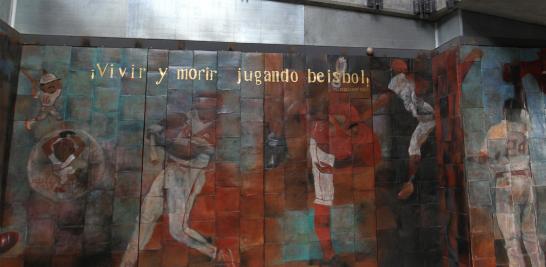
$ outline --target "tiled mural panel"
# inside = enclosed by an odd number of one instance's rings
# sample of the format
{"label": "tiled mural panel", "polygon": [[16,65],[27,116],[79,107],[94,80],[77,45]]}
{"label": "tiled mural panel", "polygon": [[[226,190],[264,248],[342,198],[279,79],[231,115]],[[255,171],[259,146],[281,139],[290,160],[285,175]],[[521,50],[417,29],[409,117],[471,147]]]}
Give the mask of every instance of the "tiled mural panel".
{"label": "tiled mural panel", "polygon": [[462,46],[459,52],[461,61],[473,54],[477,54],[466,76],[462,78],[462,98],[460,103],[464,126],[465,160],[473,262],[475,266],[544,266],[544,252],[546,236],[544,220],[546,212],[542,206],[545,200],[544,178],[545,102],[545,49],[521,49],[511,48]]}
{"label": "tiled mural panel", "polygon": [[[6,208],[2,231],[17,231],[21,242],[0,257],[1,266],[386,266],[440,266],[449,261],[463,265],[468,262],[468,239],[463,230],[468,220],[463,195],[464,184],[456,178],[463,170],[462,155],[446,159],[448,151],[461,151],[462,137],[457,125],[461,117],[450,97],[461,97],[437,90],[441,81],[432,78],[430,57],[423,55],[407,59],[398,58],[309,54],[258,53],[38,46],[25,46],[22,53],[6,191]],[[351,73],[365,72],[370,79],[370,87],[304,80],[309,71],[326,73],[328,69]],[[238,72],[286,70],[296,72],[300,78],[297,82],[238,82]],[[215,70],[215,74],[199,80],[178,79],[179,71],[187,68]],[[118,66],[127,67],[128,73],[122,78]],[[441,70],[450,80],[453,73]]]}

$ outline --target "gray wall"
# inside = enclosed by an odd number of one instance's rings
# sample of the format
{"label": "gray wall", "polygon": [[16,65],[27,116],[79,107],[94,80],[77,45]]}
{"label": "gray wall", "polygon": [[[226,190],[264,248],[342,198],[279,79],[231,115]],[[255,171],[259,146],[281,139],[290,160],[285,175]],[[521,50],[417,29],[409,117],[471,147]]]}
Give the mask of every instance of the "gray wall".
{"label": "gray wall", "polygon": [[145,38],[158,39],[173,39],[261,43],[278,43],[303,44],[303,35],[304,31],[303,18],[304,10],[303,6],[277,2],[254,0],[163,0],[159,1],[139,0],[37,0],[18,0],[15,28],[22,33],[60,35]]}
{"label": "gray wall", "polygon": [[[431,24],[408,19],[286,3],[261,0],[172,0],[152,1],[146,0],[18,0],[17,10],[15,18],[15,28],[22,33],[33,34],[141,38],[213,41],[226,42],[283,44],[363,47],[370,46],[388,48],[431,49],[434,45],[434,30]],[[410,0],[385,0],[385,7],[401,6]],[[345,0],[357,2],[362,0]]]}
{"label": "gray wall", "polygon": [[[426,21],[368,13],[266,0],[165,0],[158,1],[141,0],[18,0],[15,18],[15,29],[25,34],[141,38],[150,39],[189,40],[225,42],[278,44],[351,47],[373,47],[403,49],[432,49],[461,35],[489,40],[493,38],[546,39],[546,27],[537,26],[465,11],[453,13],[434,23]],[[384,8],[410,14],[413,7],[411,0],[384,0]],[[330,0],[349,4],[364,5],[368,0]],[[438,9],[445,8],[445,0],[437,0]],[[0,0],[0,5],[4,5],[13,0]],[[9,13],[9,8],[0,8],[1,11]]]}
{"label": "gray wall", "polygon": [[11,4],[12,0],[0,0],[0,20],[5,21],[3,22],[9,23],[9,17],[11,10]]}
{"label": "gray wall", "polygon": [[430,49],[434,48],[434,24],[416,20],[385,16],[367,13],[353,12],[317,7],[305,6],[305,44],[312,45],[316,45],[360,47],[376,47],[410,49]]}
{"label": "gray wall", "polygon": [[436,23],[436,45],[437,47],[463,34],[461,12],[457,11],[452,13],[441,19]]}
{"label": "gray wall", "polygon": [[508,39],[531,40],[546,40],[546,27],[540,25],[521,22],[495,16],[488,15],[467,11],[462,11],[462,23],[464,36],[473,37],[484,39]]}

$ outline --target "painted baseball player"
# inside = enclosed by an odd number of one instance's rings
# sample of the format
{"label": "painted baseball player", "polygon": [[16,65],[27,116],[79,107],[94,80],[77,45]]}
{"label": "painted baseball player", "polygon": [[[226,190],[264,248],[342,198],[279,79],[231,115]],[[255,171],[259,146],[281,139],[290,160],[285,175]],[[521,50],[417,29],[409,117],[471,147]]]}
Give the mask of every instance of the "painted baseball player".
{"label": "painted baseball player", "polygon": [[495,213],[498,224],[505,242],[505,246],[509,261],[509,266],[525,267],[524,255],[520,244],[522,240],[533,267],[545,267],[544,257],[537,234],[536,222],[537,218],[536,205],[536,198],[534,190],[534,182],[531,174],[528,147],[528,117],[527,112],[521,102],[513,98],[507,100],[504,105],[504,120],[491,127],[488,132],[480,152],[480,158],[482,162],[488,162],[490,172],[494,178],[495,194]]}
{"label": "painted baseball player", "polygon": [[196,231],[190,228],[189,217],[196,197],[202,189],[205,182],[205,170],[208,166],[214,151],[212,140],[214,136],[214,130],[211,126],[212,122],[204,122],[200,118],[196,110],[185,113],[171,114],[158,124],[148,128],[147,134],[151,147],[150,159],[153,163],[158,161],[157,151],[155,150],[156,144],[165,150],[165,167],[156,177],[144,199],[141,209],[141,218],[129,242],[120,266],[135,266],[139,251],[148,243],[154,230],[155,222],[163,213],[165,200],[169,219],[169,230],[172,236],[178,241],[205,254],[215,261],[233,264],[233,256],[230,250],[219,250],[204,237]]}
{"label": "painted baseball player", "polygon": [[431,105],[427,103],[420,97],[416,91],[416,83],[415,76],[408,73],[408,67],[406,61],[399,59],[394,59],[391,63],[391,67],[395,75],[390,81],[388,85],[388,90],[385,90],[373,104],[373,111],[386,106],[390,101],[393,96],[398,96],[403,102],[404,108],[411,113],[413,117],[417,119],[418,123],[411,137],[408,151],[409,155],[409,165],[408,172],[409,180],[404,185],[398,196],[401,199],[407,199],[414,191],[413,181],[421,159],[421,147],[434,128],[435,124],[433,113],[434,109]]}
{"label": "painted baseball player", "polygon": [[33,79],[23,70],[23,74],[29,78],[32,84],[32,97],[40,99],[40,103],[41,105],[39,113],[33,118],[29,120],[25,121],[25,127],[27,130],[31,130],[33,125],[36,121],[40,121],[45,119],[49,115],[53,116],[57,120],[62,120],[61,114],[59,113],[55,104],[62,92],[62,84],[60,79],[53,74],[44,72],[39,81],[40,92],[36,90],[37,85],[35,84],[38,82]]}
{"label": "painted baseball player", "polygon": [[[366,125],[361,123],[358,111],[350,103],[349,94],[341,92],[330,92],[328,95],[329,99],[328,114],[318,114],[311,123],[311,137],[309,143],[309,153],[311,160],[315,194],[314,207],[314,228],[321,247],[324,264],[335,266],[341,264],[335,254],[332,244],[330,224],[330,209],[334,202],[335,187],[334,189],[335,170],[352,166],[354,156],[360,152],[353,149],[353,145],[368,141],[373,135],[372,131]],[[373,151],[375,157],[380,158],[380,148],[378,145]],[[372,140],[379,144],[377,138]]]}
{"label": "painted baseball player", "polygon": [[72,131],[62,131],[59,135],[51,138],[43,144],[42,149],[52,164],[54,174],[59,178],[57,186],[54,190],[56,192],[65,192],[67,187],[71,181],[73,181],[78,178],[79,173],[82,169],[87,168],[87,163],[78,159],[80,155],[84,150],[86,146],[82,139]]}
{"label": "painted baseball player", "polygon": [[[409,155],[408,180],[403,186],[398,194],[398,198],[403,200],[408,198],[414,193],[414,187],[413,183],[421,158],[421,147],[435,127],[434,115],[433,114],[434,110],[432,106],[424,101],[422,97],[426,88],[426,81],[418,78],[415,75],[408,73],[408,67],[406,61],[399,59],[394,59],[391,63],[391,68],[395,75],[390,81],[385,92],[381,94],[373,103],[372,108],[362,116],[364,119],[373,116],[373,112],[384,107],[389,104],[392,97],[397,96],[402,100],[404,107],[419,122],[414,130],[411,137],[408,151]],[[462,79],[466,75],[475,60],[482,56],[482,52],[478,49],[474,49],[467,55],[459,66]]]}

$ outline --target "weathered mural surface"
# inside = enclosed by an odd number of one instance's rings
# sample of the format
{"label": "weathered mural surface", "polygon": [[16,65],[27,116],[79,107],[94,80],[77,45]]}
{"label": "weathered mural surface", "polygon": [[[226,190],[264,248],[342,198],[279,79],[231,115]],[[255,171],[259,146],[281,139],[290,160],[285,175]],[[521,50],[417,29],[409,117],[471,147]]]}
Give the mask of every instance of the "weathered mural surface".
{"label": "weathered mural surface", "polygon": [[476,266],[545,266],[544,257],[545,233],[543,227],[545,214],[541,205],[544,201],[544,139],[545,115],[544,110],[546,66],[544,49],[526,49],[462,46],[459,53],[463,57],[474,51],[480,51],[481,57],[473,62],[466,77],[462,79],[462,95],[461,108],[464,121],[465,158],[467,182],[468,202],[470,213],[470,230],[473,260]]}
{"label": "weathered mural surface", "polygon": [[[462,46],[436,54],[402,58],[306,54],[255,53],[43,46],[23,46],[20,64],[8,169],[3,189],[5,198],[1,231],[16,233],[18,243],[0,256],[0,266],[472,266],[544,266],[543,246],[546,234],[540,222],[546,213],[541,208],[545,172],[544,137],[545,50]],[[317,72],[355,73],[363,83],[346,84],[335,79],[318,82]],[[286,72],[287,82],[267,82],[264,74]],[[181,79],[192,70],[203,79]]]}
{"label": "weathered mural surface", "polygon": [[[3,195],[2,242],[16,243],[13,248],[0,252],[0,266],[534,266],[544,266],[546,231],[543,223],[546,173],[545,132],[546,50],[467,46],[453,48],[437,54],[403,58],[307,54],[256,53],[40,46],[24,46],[20,60],[11,56],[2,61],[3,87],[16,89],[15,114],[2,131],[12,132],[7,173],[0,187]],[[329,78],[330,72],[354,74],[355,84]],[[18,48],[4,37],[2,55],[18,55]],[[278,82],[267,80],[266,75],[276,72],[282,76]],[[2,98],[9,112],[8,93]]]}
{"label": "weathered mural surface", "polygon": [[[437,266],[448,256],[442,252],[449,235],[442,220],[437,175],[434,130],[436,126],[430,58],[424,55],[413,58],[381,58],[354,56],[221,52],[39,46],[24,46],[19,74],[8,174],[6,178],[6,207],[2,230],[16,232],[21,240],[1,257],[0,263],[10,266],[271,266],[275,265],[370,266]],[[365,84],[346,84],[335,79],[321,83],[310,81],[309,68],[314,72],[360,73]],[[286,71],[302,78],[288,82],[267,82],[261,74]],[[204,79],[179,79],[179,68],[201,70]]]}

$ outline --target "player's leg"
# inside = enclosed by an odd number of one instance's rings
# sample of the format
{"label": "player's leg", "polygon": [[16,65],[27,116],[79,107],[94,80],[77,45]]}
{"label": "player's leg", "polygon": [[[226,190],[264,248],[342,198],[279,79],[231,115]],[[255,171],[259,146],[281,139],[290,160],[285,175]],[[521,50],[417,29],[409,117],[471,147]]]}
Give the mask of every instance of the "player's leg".
{"label": "player's leg", "polygon": [[519,266],[524,267],[525,264],[520,244],[521,233],[518,225],[519,209],[517,204],[513,202],[513,196],[511,186],[505,186],[510,184],[506,179],[510,179],[509,175],[502,177],[497,177],[497,187],[495,190],[495,216],[504,240],[505,240],[505,247],[510,266]]}
{"label": "player's leg", "polygon": [[421,156],[421,147],[427,139],[429,135],[432,131],[436,123],[432,120],[429,121],[423,121],[419,122],[411,137],[408,152],[410,156],[410,160],[409,164],[408,175],[411,180],[413,180],[415,176],[420,162]]}
{"label": "player's leg", "polygon": [[432,119],[428,121],[420,121],[418,124],[411,137],[408,152],[409,152],[408,175],[408,182],[405,183],[402,188],[398,195],[399,199],[406,199],[412,195],[414,191],[413,181],[417,172],[421,159],[421,147],[428,137],[434,128],[435,123]]}
{"label": "player's leg", "polygon": [[200,234],[196,231],[192,229],[189,224],[189,219],[195,200],[197,196],[201,191],[205,183],[206,179],[203,169],[191,169],[190,176],[190,180],[193,181],[193,186],[192,186],[186,201],[186,206],[187,208],[185,212],[184,211],[183,222],[184,230],[189,236],[202,242],[208,243],[208,241]]}
{"label": "player's leg", "polygon": [[334,257],[335,253],[333,249],[331,237],[330,220],[330,207],[332,204],[334,195],[333,178],[333,173],[322,173],[318,168],[319,156],[317,152],[321,151],[314,140],[315,139],[311,139],[310,146],[310,153],[312,161],[312,170],[314,181],[315,195],[314,208],[315,212],[314,217],[314,222],[315,232],[319,241],[323,255],[323,259],[327,261],[331,260]]}
{"label": "player's leg", "polygon": [[335,252],[334,252],[331,238],[330,215],[330,206],[314,203],[314,222],[315,232],[319,241],[319,242],[323,256],[323,259],[327,261],[331,259],[335,256]]}
{"label": "player's leg", "polygon": [[522,220],[521,224],[521,228],[523,240],[524,245],[533,267],[544,267],[545,265],[544,255],[542,250],[540,244],[537,234],[537,229],[536,225],[537,219],[536,210],[535,195],[532,184],[532,178],[528,177],[528,186],[526,186],[526,190],[528,190],[528,198],[523,208],[521,216]]}
{"label": "player's leg", "polygon": [[217,248],[207,242],[203,242],[204,238],[196,239],[186,233],[184,223],[185,214],[191,212],[186,202],[189,196],[188,193],[190,192],[187,188],[177,187],[171,187],[166,190],[168,204],[169,222],[169,230],[174,239],[188,246],[197,250],[213,259],[216,257]]}
{"label": "player's leg", "polygon": [[165,173],[163,169],[153,182],[149,191],[145,197],[141,209],[140,219],[138,216],[137,219],[137,223],[130,239],[126,250],[123,256],[121,264],[122,267],[130,267],[135,266],[138,256],[138,251],[144,248],[152,236],[156,220],[163,214],[163,193]]}

